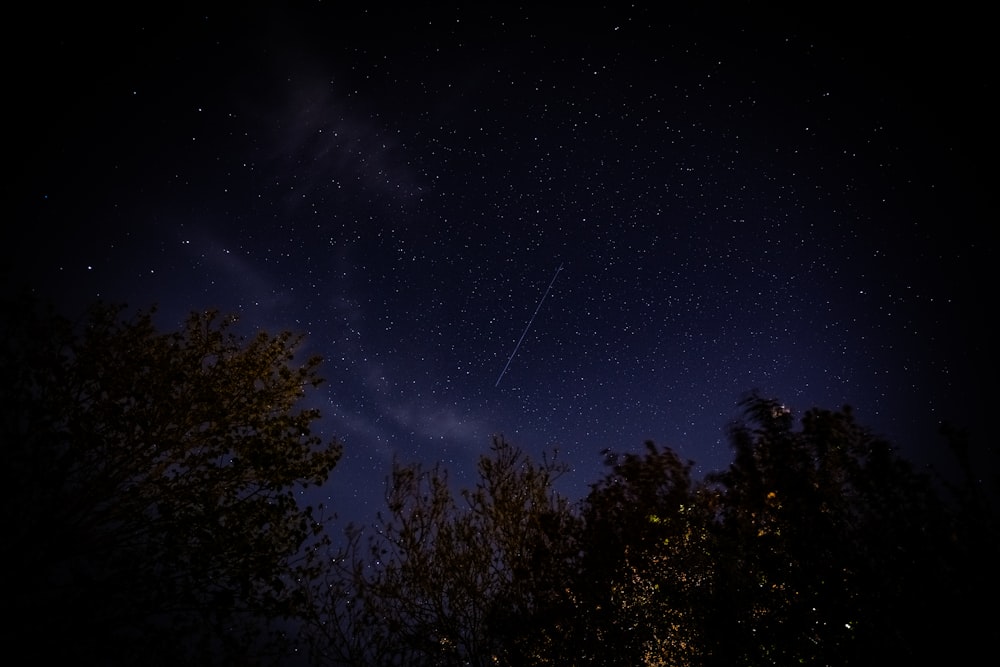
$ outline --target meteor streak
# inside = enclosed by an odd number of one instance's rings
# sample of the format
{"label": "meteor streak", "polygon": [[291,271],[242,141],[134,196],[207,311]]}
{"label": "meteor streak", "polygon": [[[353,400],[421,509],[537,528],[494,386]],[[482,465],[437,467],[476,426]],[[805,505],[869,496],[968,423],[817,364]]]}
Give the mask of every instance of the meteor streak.
{"label": "meteor streak", "polygon": [[504,375],[507,371],[511,363],[540,309],[544,301],[555,282],[559,273],[563,268],[562,262],[557,269],[553,277],[538,303],[534,312],[521,335],[513,351],[495,383],[495,387],[498,387]]}

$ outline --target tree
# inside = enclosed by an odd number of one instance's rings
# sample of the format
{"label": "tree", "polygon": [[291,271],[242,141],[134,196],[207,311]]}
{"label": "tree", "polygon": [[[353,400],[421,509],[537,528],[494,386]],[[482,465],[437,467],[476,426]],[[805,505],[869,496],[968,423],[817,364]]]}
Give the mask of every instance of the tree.
{"label": "tree", "polygon": [[672,451],[647,443],[643,454],[608,454],[609,473],[593,486],[583,505],[579,562],[569,586],[578,611],[564,640],[566,661],[571,664],[722,665],[808,664],[827,665],[874,664],[926,657],[973,656],[984,649],[989,633],[984,609],[997,595],[998,523],[985,498],[957,487],[952,501],[933,480],[896,453],[889,443],[855,422],[852,409],[806,411],[797,430],[792,412],[778,401],[751,394],[744,402],[745,418],[729,427],[735,457],[730,468],[692,484],[689,466]]}
{"label": "tree", "polygon": [[490,454],[480,457],[477,488],[454,494],[442,467],[395,463],[386,489],[387,510],[370,529],[351,528],[348,548],[334,556],[328,578],[317,596],[326,603],[326,615],[312,632],[317,661],[331,664],[434,665],[541,664],[555,660],[550,640],[536,622],[545,619],[548,628],[564,601],[565,585],[560,583],[575,552],[573,518],[565,500],[553,491],[552,484],[565,468],[549,458],[538,464],[502,438],[493,439]]}
{"label": "tree", "polygon": [[675,452],[646,441],[643,454],[605,452],[608,473],[594,485],[584,502],[580,565],[572,587],[581,611],[566,647],[575,650],[573,664],[618,665],[697,665],[701,654],[699,617],[712,575],[706,516],[690,473],[692,463],[683,461]]}
{"label": "tree", "polygon": [[323,544],[322,508],[300,507],[295,488],[324,482],[341,455],[341,445],[310,435],[318,411],[298,407],[307,389],[318,386],[318,357],[293,365],[300,335],[259,333],[248,341],[231,331],[236,319],[212,312],[192,313],[181,331],[163,334],[155,330],[151,311],[126,318],[124,306],[94,305],[78,326],[28,300],[5,307],[0,365],[5,381],[0,390],[4,509],[8,646],[21,646],[25,655],[62,654],[84,662],[150,664],[182,661],[253,663],[278,650],[282,619],[300,616],[306,599],[297,583],[317,575],[317,551]]}
{"label": "tree", "polygon": [[[792,413],[777,401],[751,394],[744,403],[746,419],[730,428],[735,460],[728,470],[709,478],[717,494],[715,534],[717,560],[714,611],[706,626],[714,664],[879,664],[890,661],[956,657],[980,640],[964,630],[979,612],[965,603],[970,581],[980,581],[981,569],[969,569],[982,555],[956,539],[970,529],[927,474],[917,471],[884,440],[856,423],[849,407],[836,411],[813,409],[803,415],[801,430],[795,430]],[[971,532],[995,531],[981,522]],[[988,549],[994,559],[998,555],[995,543]]]}

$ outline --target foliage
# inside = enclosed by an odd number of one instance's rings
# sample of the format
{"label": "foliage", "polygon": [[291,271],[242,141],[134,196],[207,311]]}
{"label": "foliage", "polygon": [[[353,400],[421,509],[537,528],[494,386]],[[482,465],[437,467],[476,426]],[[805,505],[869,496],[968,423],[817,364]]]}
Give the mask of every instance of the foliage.
{"label": "foliage", "polygon": [[563,562],[574,555],[574,518],[564,500],[552,491],[552,484],[564,468],[549,459],[536,465],[521,451],[498,437],[479,462],[480,483],[455,495],[441,466],[426,469],[418,464],[395,464],[387,486],[387,509],[367,537],[356,527],[349,531],[349,547],[335,557],[320,597],[328,608],[322,624],[313,630],[321,660],[339,664],[472,665],[538,663],[545,650],[545,636],[535,636],[534,620],[546,617],[561,604],[559,579],[565,573]]}
{"label": "foliage", "polygon": [[945,430],[962,478],[943,483],[900,457],[887,442],[857,423],[851,408],[808,410],[798,423],[780,402],[751,394],[744,402],[744,418],[728,429],[734,457],[729,468],[693,481],[692,463],[649,441],[639,453],[604,452],[608,472],[574,505],[552,488],[567,466],[546,455],[539,463],[499,436],[479,460],[477,485],[455,492],[442,465],[394,463],[386,487],[386,506],[371,526],[351,525],[335,550],[324,531],[323,508],[300,507],[296,490],[325,483],[342,450],[310,434],[319,413],[299,403],[318,382],[318,359],[292,363],[301,338],[288,333],[241,338],[233,334],[234,319],[193,312],[179,333],[158,333],[148,312],[126,317],[122,307],[95,306],[77,326],[28,300],[5,307],[0,344],[0,442],[8,617],[4,641],[38,657],[110,664],[254,664],[285,659],[294,646],[316,665],[850,665],[922,660],[959,662],[983,652],[992,627],[982,608],[996,603],[1000,522],[970,456],[967,433]]}
{"label": "foliage", "polygon": [[309,434],[318,412],[296,407],[306,390],[319,384],[316,359],[292,365],[299,338],[287,332],[244,340],[232,333],[233,318],[221,318],[213,312],[191,314],[181,332],[162,334],[154,329],[151,312],[125,317],[124,308],[95,304],[78,327],[29,301],[6,307],[0,363],[5,382],[0,389],[4,508],[8,619],[15,619],[10,638],[35,655],[49,651],[106,664],[220,660],[238,656],[242,663],[261,661],[278,646],[263,634],[262,624],[271,623],[278,639],[281,620],[302,614],[305,599],[295,582],[316,576],[316,548],[322,546],[321,508],[301,508],[294,487],[324,483],[340,456],[341,448]]}
{"label": "foliage", "polygon": [[[942,492],[929,475],[918,471],[885,441],[856,423],[849,406],[837,411],[812,409],[803,416],[800,430],[796,432],[790,411],[778,402],[752,395],[744,403],[747,419],[730,428],[735,460],[728,470],[709,478],[717,494],[717,520],[714,525],[717,596],[710,607],[715,611],[705,627],[711,648],[710,664],[873,664],[959,655],[965,648],[946,637],[974,619],[960,592],[984,570],[968,569],[970,552],[954,538],[967,517]],[[977,530],[991,531],[987,523],[979,523]]]}
{"label": "foliage", "polygon": [[644,454],[604,452],[608,474],[593,486],[583,505],[584,527],[579,572],[573,588],[582,608],[571,644],[575,663],[600,665],[685,664],[697,653],[698,633],[695,604],[706,582],[705,531],[698,518],[699,510],[690,473],[692,463],[683,461],[672,451],[647,441]]}
{"label": "foliage", "polygon": [[349,548],[337,554],[325,590],[325,622],[313,636],[321,664],[671,665],[877,664],[922,656],[974,655],[989,637],[986,616],[967,600],[987,605],[996,596],[997,521],[985,499],[957,486],[954,496],[893,451],[889,444],[855,422],[851,409],[806,411],[799,426],[781,403],[754,395],[745,399],[745,419],[730,426],[733,465],[700,481],[691,480],[691,466],[671,450],[647,442],[642,453],[605,453],[608,470],[578,506],[550,495],[551,468],[531,466],[517,449],[500,439],[480,464],[481,481],[475,491],[454,496],[441,467],[397,466],[388,485],[387,512],[370,530],[354,529]]}

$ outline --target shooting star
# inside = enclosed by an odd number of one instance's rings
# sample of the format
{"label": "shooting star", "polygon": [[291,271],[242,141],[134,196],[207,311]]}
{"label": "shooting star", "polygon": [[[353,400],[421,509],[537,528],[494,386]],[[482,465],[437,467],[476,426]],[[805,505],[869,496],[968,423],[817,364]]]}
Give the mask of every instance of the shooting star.
{"label": "shooting star", "polygon": [[563,268],[562,262],[557,269],[553,277],[538,303],[534,312],[521,335],[513,351],[495,383],[495,387],[498,387],[504,375],[507,371],[511,363],[540,309],[544,301],[555,282],[559,273]]}

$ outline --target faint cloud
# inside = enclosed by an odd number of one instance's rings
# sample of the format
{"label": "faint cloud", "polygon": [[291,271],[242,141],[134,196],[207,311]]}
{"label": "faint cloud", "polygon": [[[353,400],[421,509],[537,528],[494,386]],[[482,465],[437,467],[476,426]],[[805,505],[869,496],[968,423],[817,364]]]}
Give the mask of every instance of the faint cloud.
{"label": "faint cloud", "polygon": [[408,164],[406,148],[400,136],[373,119],[378,113],[359,113],[359,102],[340,90],[335,82],[306,75],[287,82],[287,94],[277,109],[268,112],[262,120],[261,136],[266,138],[264,150],[268,171],[276,175],[274,184],[293,206],[320,191],[327,202],[365,195],[385,204],[404,204],[422,195],[425,185]]}
{"label": "faint cloud", "polygon": [[406,429],[421,437],[433,440],[446,440],[478,447],[482,444],[482,440],[490,435],[491,430],[485,421],[459,411],[451,407],[441,406],[420,402],[400,404],[390,408],[389,415],[400,428]]}

